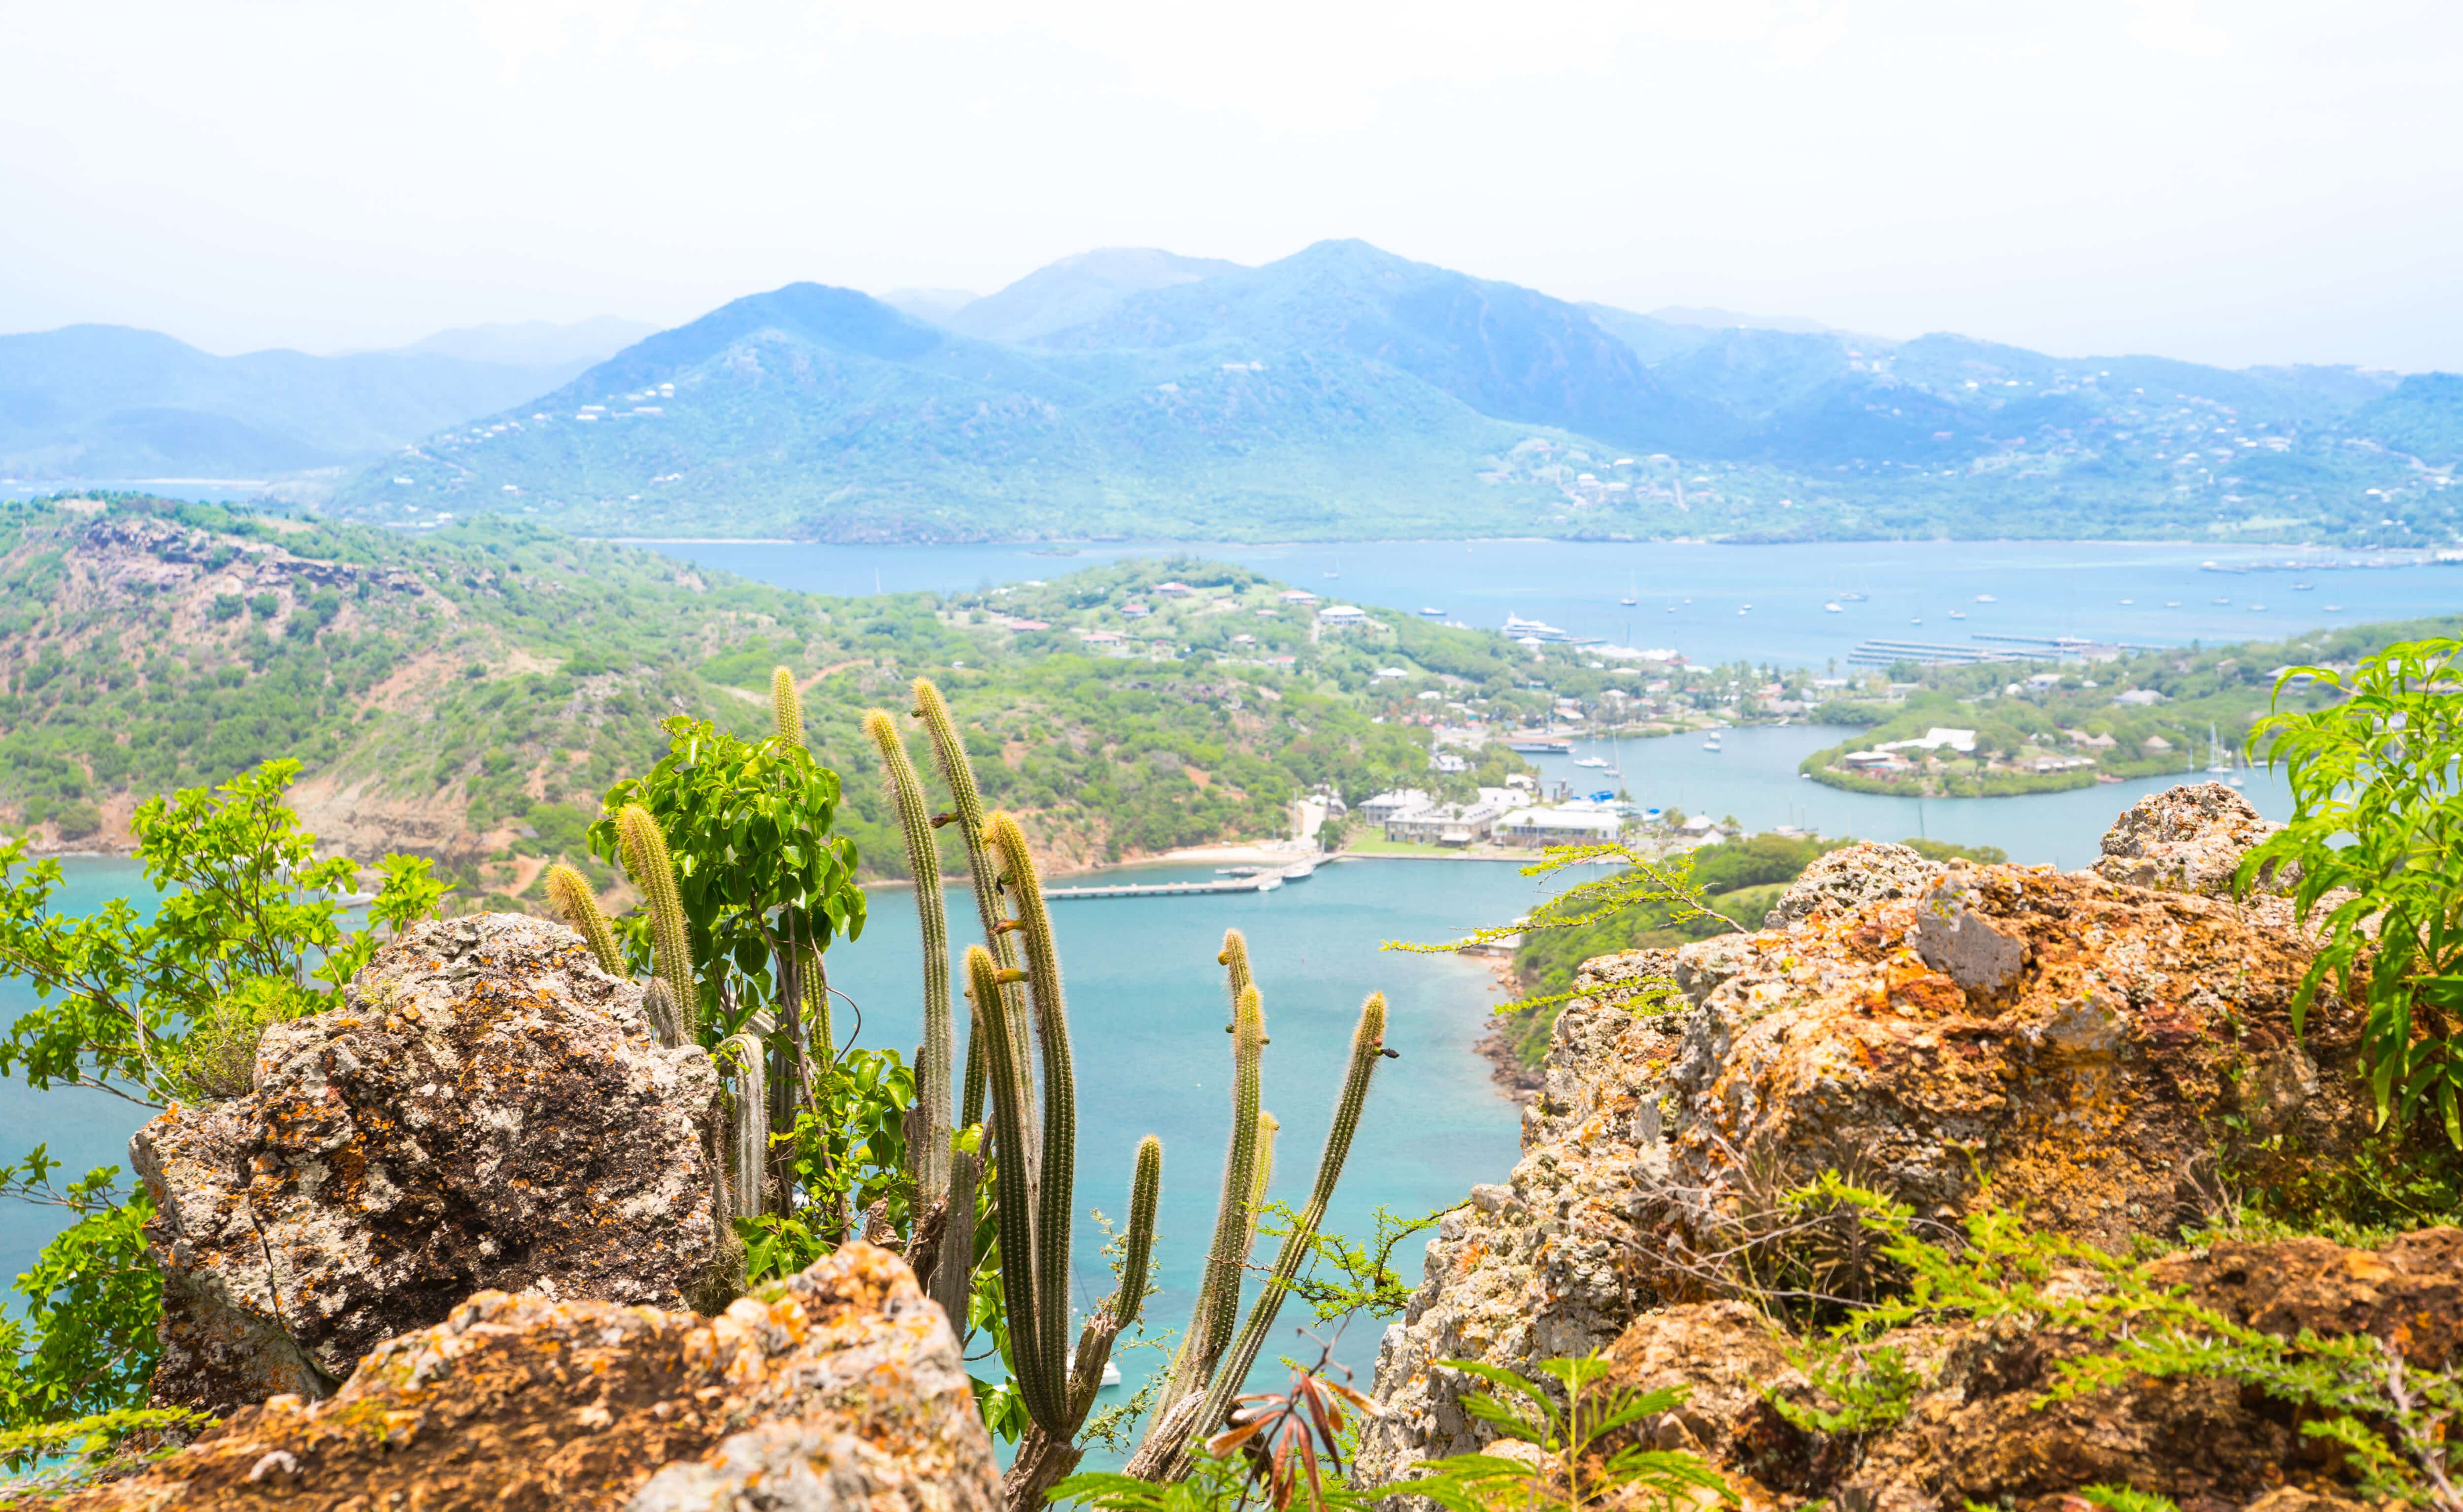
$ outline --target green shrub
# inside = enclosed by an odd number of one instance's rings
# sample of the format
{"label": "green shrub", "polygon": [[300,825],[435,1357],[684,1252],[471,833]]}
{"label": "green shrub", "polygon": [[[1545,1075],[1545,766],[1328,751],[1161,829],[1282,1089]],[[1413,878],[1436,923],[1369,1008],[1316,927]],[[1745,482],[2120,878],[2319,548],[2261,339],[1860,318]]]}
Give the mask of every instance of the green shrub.
{"label": "green shrub", "polygon": [[2237,880],[2244,889],[2297,868],[2296,908],[2321,926],[2327,941],[2309,967],[2295,1005],[2296,1030],[2321,985],[2365,1003],[2362,1053],[2380,1125],[2400,1128],[2423,1109],[2433,1111],[2452,1145],[2463,1149],[2463,641],[2443,638],[2397,643],[2363,659],[2348,679],[2330,667],[2287,668],[2277,692],[2302,679],[2344,697],[2329,708],[2273,713],[2254,728],[2250,744],[2285,767],[2296,804],[2288,828],[2246,856]]}

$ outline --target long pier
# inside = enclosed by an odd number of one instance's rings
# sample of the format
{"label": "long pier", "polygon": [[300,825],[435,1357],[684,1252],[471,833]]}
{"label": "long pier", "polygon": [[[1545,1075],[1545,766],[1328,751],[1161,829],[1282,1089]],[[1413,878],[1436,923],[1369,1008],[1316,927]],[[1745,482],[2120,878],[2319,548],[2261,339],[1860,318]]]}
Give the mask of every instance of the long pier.
{"label": "long pier", "polygon": [[1137,883],[1052,888],[1043,891],[1046,901],[1073,898],[1095,898],[1215,895],[1272,892],[1284,886],[1287,881],[1304,880],[1314,873],[1316,862],[1303,862],[1287,868],[1264,870],[1257,875],[1205,881]]}

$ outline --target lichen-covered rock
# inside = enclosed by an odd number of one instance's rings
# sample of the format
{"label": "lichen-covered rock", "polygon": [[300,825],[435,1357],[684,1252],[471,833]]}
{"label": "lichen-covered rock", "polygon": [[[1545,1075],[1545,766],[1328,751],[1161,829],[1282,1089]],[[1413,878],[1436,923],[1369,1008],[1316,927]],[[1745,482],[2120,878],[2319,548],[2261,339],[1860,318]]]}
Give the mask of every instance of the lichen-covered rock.
{"label": "lichen-covered rock", "polygon": [[520,916],[490,915],[420,924],[385,945],[350,985],[344,1007],[269,1029],[259,1049],[251,1094],[226,1104],[171,1108],[132,1139],[132,1158],[158,1210],[147,1234],[166,1277],[163,1353],[153,1386],[157,1402],[222,1413],[278,1393],[323,1396],[381,1339],[438,1322],[479,1289],[677,1308],[708,1296],[733,1257],[711,1213],[719,1085],[700,1048],[662,1048],[642,1019],[639,985],[606,976],[570,930]]}
{"label": "lichen-covered rock", "polygon": [[1382,1342],[1375,1380],[1386,1415],[1362,1422],[1360,1464],[1370,1484],[1392,1480],[1422,1458],[1471,1450],[1489,1437],[1460,1404],[1466,1382],[1435,1362],[1465,1357],[1515,1368],[1555,1356],[1587,1354],[1614,1340],[1637,1309],[1629,1256],[1643,1237],[1635,1222],[1636,1175],[1645,1159],[1665,1159],[1658,1099],[1649,1091],[1665,1078],[1681,1046],[1675,1015],[1636,1015],[1613,1004],[1640,982],[1669,979],[1677,963],[1671,951],[1639,950],[1587,961],[1576,975],[1578,997],[1565,1005],[1556,1023],[1540,1091],[1523,1110],[1522,1155],[1508,1184],[1474,1187],[1470,1207],[1446,1215],[1427,1251],[1426,1283]]}
{"label": "lichen-covered rock", "polygon": [[405,1507],[629,1509],[643,1512],[994,1512],[998,1475],[952,1332],[900,1260],[857,1242],[710,1319],[659,1308],[484,1292],[457,1306],[443,1322],[377,1345],[337,1395],[313,1403],[288,1394],[238,1413],[189,1447],[135,1476],[67,1499],[75,1512]]}
{"label": "lichen-covered rock", "polygon": [[1945,871],[1943,864],[1929,859],[1910,847],[1887,842],[1861,841],[1818,856],[1787,889],[1765,917],[1764,928],[1782,928],[1820,913],[1834,913],[1867,903],[1921,896],[1932,887]]}
{"label": "lichen-covered rock", "polygon": [[[1525,1112],[1524,1151],[1508,1186],[1479,1189],[1430,1243],[1426,1283],[1381,1348],[1376,1393],[1389,1414],[1364,1430],[1362,1464],[1382,1482],[1420,1458],[1475,1448],[1488,1435],[1460,1407],[1465,1382],[1434,1362],[1455,1356],[1513,1367],[1605,1346],[1639,1315],[1725,1295],[1722,1261],[1788,1189],[1835,1168],[1946,1221],[1989,1201],[2023,1204],[2039,1224],[2107,1245],[2175,1233],[2214,1207],[2224,1160],[2261,1183],[2340,1160],[2369,1122],[2350,1077],[2358,1020],[2343,1003],[2321,998],[2296,1040],[2289,1014],[2309,949],[2280,896],[2248,903],[2008,865],[1918,873],[1885,847],[1863,847],[1886,872],[1862,901],[1809,904],[1784,928],[1589,961],[1557,1026],[1541,1095]],[[1644,973],[1672,979],[1684,999],[1673,1011],[1636,1015],[1611,1005],[1613,982]],[[1813,896],[1855,898],[1853,879],[1834,875]]]}
{"label": "lichen-covered rock", "polygon": [[2103,838],[2094,872],[2109,880],[2134,885],[2222,896],[2230,895],[2236,871],[2248,852],[2283,827],[2265,819],[2242,795],[2219,782],[2175,787],[2142,799],[2123,813]]}
{"label": "lichen-covered rock", "polygon": [[2265,1145],[2300,1160],[2335,1160],[2367,1125],[2348,1071],[2358,1018],[2332,997],[2320,1001],[2296,1040],[2290,1010],[2309,956],[2281,898],[2254,909],[2201,896],[2115,885],[2092,875],[1999,866],[1954,869],[1929,896],[1874,903],[1778,931],[1705,942],[1677,952],[1689,1003],[1680,1055],[1655,1091],[1665,1103],[1666,1170],[1642,1196],[1642,1218],[1666,1264],[1642,1263],[1648,1285],[1684,1296],[1684,1251],[1715,1247],[1757,1194],[1853,1163],[1867,1179],[1937,1220],[1968,1212],[1988,1179],[1999,1203],[2022,1203],[2044,1225],[2106,1245],[2173,1232],[2211,1205],[2214,1156],[2252,1155]]}

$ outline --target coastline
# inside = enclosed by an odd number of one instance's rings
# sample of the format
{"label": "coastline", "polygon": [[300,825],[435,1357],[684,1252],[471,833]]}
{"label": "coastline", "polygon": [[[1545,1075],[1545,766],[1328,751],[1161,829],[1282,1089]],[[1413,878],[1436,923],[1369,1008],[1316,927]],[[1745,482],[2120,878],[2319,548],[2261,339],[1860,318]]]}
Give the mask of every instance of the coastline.
{"label": "coastline", "polygon": [[[1505,1035],[1505,1020],[1492,1009],[1489,1031],[1473,1042],[1472,1049],[1491,1066],[1491,1079],[1500,1094],[1520,1107],[1534,1103],[1544,1083],[1544,1074],[1538,1068],[1523,1066],[1514,1054]],[[1492,983],[1500,1004],[1519,995],[1511,955],[1490,956],[1486,961]]]}

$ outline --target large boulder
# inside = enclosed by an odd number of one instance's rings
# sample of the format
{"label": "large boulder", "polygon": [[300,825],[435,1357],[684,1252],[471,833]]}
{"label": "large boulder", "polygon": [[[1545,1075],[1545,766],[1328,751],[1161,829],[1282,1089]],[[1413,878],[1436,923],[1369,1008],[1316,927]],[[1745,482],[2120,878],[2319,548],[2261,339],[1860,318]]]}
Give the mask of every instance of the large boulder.
{"label": "large boulder", "polygon": [[[1474,1190],[1471,1206],[1449,1215],[1428,1250],[1427,1282],[1381,1349],[1376,1390],[1389,1413],[1363,1431],[1362,1466],[1382,1481],[1422,1458],[1473,1449],[1488,1432],[1461,1407],[1462,1377],[1436,1363],[1454,1356],[1516,1368],[1609,1345],[1640,1315],[1730,1296],[1734,1254],[1780,1226],[1786,1192],[1834,1168],[1946,1223],[1989,1204],[2023,1205],[2038,1224],[2110,1247],[2174,1235],[2214,1211],[2231,1181],[2285,1182],[2335,1166],[2370,1124],[2352,1077],[2359,1016],[2323,996],[2296,1038],[2290,1010],[2309,952],[2281,896],[2248,903],[2016,866],[1952,867],[1927,876],[1883,848],[1862,848],[1887,870],[1868,885],[1835,875],[1787,927],[1588,961],[1557,1026],[1539,1097],[1524,1111],[1524,1152],[1508,1183]],[[1671,982],[1679,1000],[1667,1011],[1628,1012],[1637,978]]]}
{"label": "large boulder", "polygon": [[2103,838],[2094,872],[2111,881],[2219,896],[2230,896],[2237,870],[2249,851],[2283,828],[2264,818],[2239,792],[2219,782],[2175,787],[2142,799],[2123,813]]}
{"label": "large boulder", "polygon": [[857,1242],[710,1318],[661,1308],[483,1291],[453,1307],[443,1321],[375,1346],[338,1394],[316,1402],[287,1394],[238,1412],[185,1449],[134,1476],[67,1499],[75,1512],[401,1507],[609,1509],[659,1512],[994,1512],[999,1477],[953,1333],[902,1262],[888,1252]]}
{"label": "large boulder", "polygon": [[223,1413],[278,1393],[324,1396],[382,1339],[440,1322],[480,1289],[672,1308],[723,1302],[735,1251],[712,1215],[719,1086],[704,1051],[659,1046],[641,1011],[641,986],[607,976],[570,930],[521,916],[490,915],[420,924],[385,945],[349,985],[344,1007],[269,1029],[258,1051],[251,1093],[225,1104],[172,1107],[134,1136],[131,1156],[158,1211],[147,1233],[166,1279],[157,1403]]}

